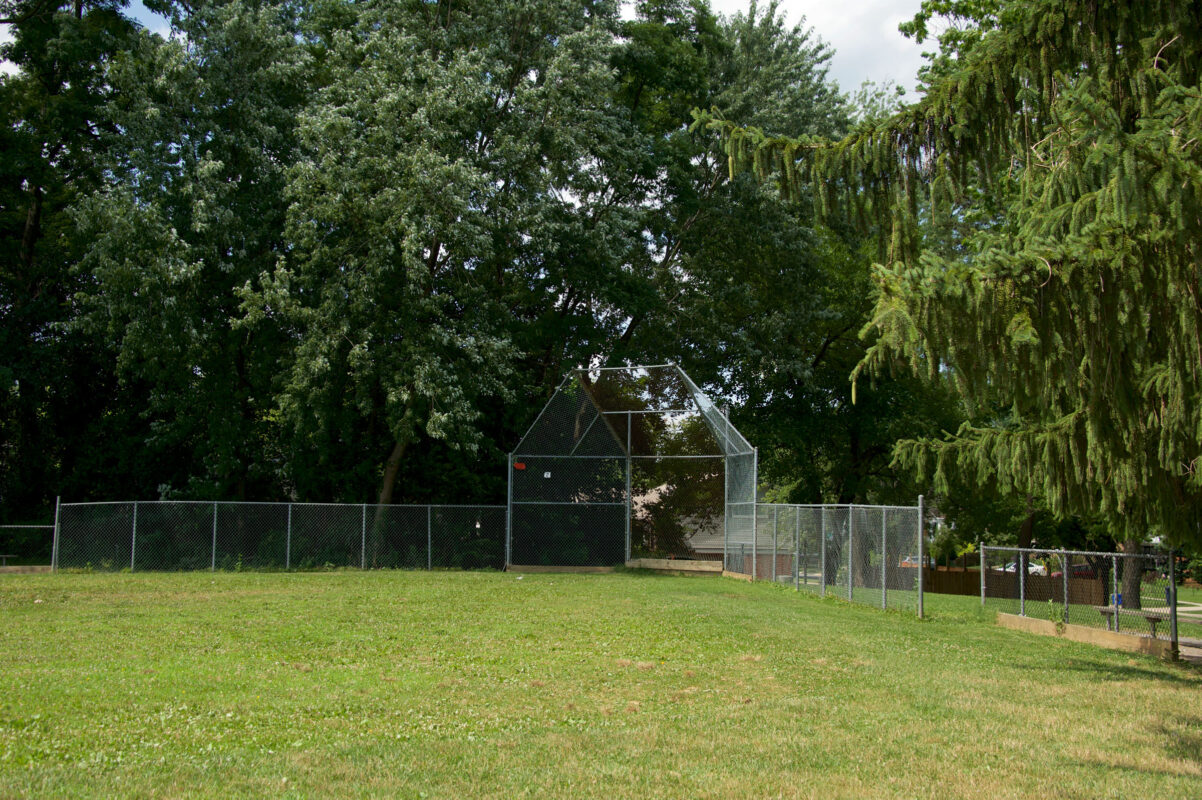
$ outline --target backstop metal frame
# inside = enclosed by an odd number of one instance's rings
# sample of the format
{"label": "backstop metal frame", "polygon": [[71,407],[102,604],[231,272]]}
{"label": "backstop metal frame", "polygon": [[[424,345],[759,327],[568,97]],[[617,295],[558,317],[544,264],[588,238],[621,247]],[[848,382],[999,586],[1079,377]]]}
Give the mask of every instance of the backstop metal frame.
{"label": "backstop metal frame", "polygon": [[570,369],[508,459],[506,565],[611,566],[626,562],[634,554],[724,558],[733,544],[755,541],[757,452],[711,399],[676,364]]}

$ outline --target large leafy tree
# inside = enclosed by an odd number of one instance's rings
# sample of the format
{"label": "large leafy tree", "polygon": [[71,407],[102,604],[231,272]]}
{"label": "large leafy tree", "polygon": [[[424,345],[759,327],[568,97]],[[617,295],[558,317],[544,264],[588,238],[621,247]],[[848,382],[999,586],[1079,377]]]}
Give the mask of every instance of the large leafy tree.
{"label": "large leafy tree", "polygon": [[112,344],[116,371],[124,385],[140,388],[146,398],[136,406],[151,427],[140,447],[156,466],[162,491],[182,491],[194,496],[251,497],[273,494],[279,484],[279,455],[270,418],[276,373],[287,344],[275,327],[238,321],[240,300],[235,292],[274,266],[284,252],[285,170],[296,156],[296,118],[312,88],[312,61],[293,12],[286,4],[267,2],[215,2],[199,4],[164,2],[155,6],[170,16],[174,34],[167,39],[142,31],[136,50],[107,71],[114,93],[106,111],[115,124],[105,162],[108,179],[103,187],[76,205],[77,225],[89,244],[77,270],[85,284],[77,296],[83,311],[74,326]]}
{"label": "large leafy tree", "polygon": [[[590,341],[592,328],[610,325],[601,308],[607,296],[621,295],[630,283],[611,254],[624,250],[622,180],[609,165],[623,150],[626,128],[610,102],[616,5],[575,0],[542,0],[528,3],[403,3],[360,8],[354,25],[332,37],[326,67],[330,79],[301,123],[303,156],[288,177],[290,255],[245,296],[249,318],[275,317],[298,341],[278,406],[298,459],[311,458],[311,467],[295,469],[308,486],[375,484],[379,502],[392,502],[410,447],[440,440],[460,451],[459,459],[474,463],[490,402],[506,396],[518,349],[541,347],[560,358],[573,341]],[[487,469],[501,474],[498,453],[485,449]],[[516,323],[545,333],[539,342]]]}
{"label": "large leafy tree", "polygon": [[7,521],[41,520],[58,492],[120,491],[133,470],[116,471],[93,455],[138,422],[123,410],[124,400],[102,366],[107,356],[105,344],[67,330],[62,325],[74,314],[72,298],[80,283],[70,272],[86,246],[66,209],[100,184],[111,121],[104,109],[113,91],[104,78],[106,67],[130,47],[135,26],[121,14],[122,1],[98,0],[65,3],[46,0],[0,2],[0,22],[11,36],[0,53],[17,71],[0,77],[0,517]]}
{"label": "large leafy tree", "polygon": [[[779,173],[787,185],[817,187],[825,209],[848,202],[890,229],[875,276],[880,290],[870,329],[879,334],[862,367],[877,372],[901,363],[934,381],[951,380],[977,419],[951,436],[910,440],[898,450],[899,462],[932,472],[943,488],[950,470],[1045,503],[1057,515],[1101,516],[1124,539],[1141,539],[1157,531],[1178,542],[1202,540],[1202,304],[1199,300],[1202,175],[1197,149],[1202,138],[1202,94],[1199,90],[1202,12],[1194,3],[1040,2],[927,3],[912,29],[920,34],[933,13],[952,13],[960,21],[927,76],[927,94],[920,102],[880,124],[865,126],[836,144],[806,138],[772,139],[754,130],[734,131],[728,142],[733,157]],[[937,243],[920,236],[920,212],[943,227]]]}

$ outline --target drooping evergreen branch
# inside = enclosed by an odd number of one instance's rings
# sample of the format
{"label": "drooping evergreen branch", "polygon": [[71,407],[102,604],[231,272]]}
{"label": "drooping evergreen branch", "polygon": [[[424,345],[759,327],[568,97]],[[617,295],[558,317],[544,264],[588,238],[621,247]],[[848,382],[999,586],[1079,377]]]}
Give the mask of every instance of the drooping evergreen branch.
{"label": "drooping evergreen branch", "polygon": [[840,142],[780,137],[700,113],[696,124],[722,133],[732,170],[750,169],[776,180],[787,194],[812,193],[819,214],[849,216],[879,235],[876,309],[865,332],[877,337],[852,379],[901,364],[933,380],[951,379],[978,420],[1005,408],[1007,423],[971,425],[944,439],[908,442],[897,450],[897,463],[921,469],[973,471],[1013,492],[1040,495],[1057,513],[1101,513],[1127,537],[1141,538],[1154,529],[1199,542],[1202,504],[1202,306],[1199,301],[1202,225],[1202,95],[1198,86],[1202,49],[1202,11],[1194,3],[1040,2],[1003,4],[998,23],[932,80],[925,98],[883,122],[864,125]]}

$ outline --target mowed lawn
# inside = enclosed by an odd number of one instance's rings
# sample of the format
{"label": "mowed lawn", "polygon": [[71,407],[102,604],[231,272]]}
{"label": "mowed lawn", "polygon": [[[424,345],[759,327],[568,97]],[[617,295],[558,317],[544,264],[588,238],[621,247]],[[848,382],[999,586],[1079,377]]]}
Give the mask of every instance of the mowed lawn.
{"label": "mowed lawn", "polygon": [[968,602],[935,604],[931,620],[800,595],[782,587],[723,579],[621,574],[592,576],[398,572],[323,574],[0,575],[0,797],[661,797],[1202,798],[1202,673],[1196,668],[998,629]]}

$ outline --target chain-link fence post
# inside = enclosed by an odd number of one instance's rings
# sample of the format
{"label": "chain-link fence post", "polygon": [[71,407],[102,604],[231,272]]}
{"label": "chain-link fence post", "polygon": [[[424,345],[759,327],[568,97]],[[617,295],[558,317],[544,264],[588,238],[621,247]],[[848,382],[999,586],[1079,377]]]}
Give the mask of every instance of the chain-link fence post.
{"label": "chain-link fence post", "polygon": [[978,548],[980,555],[980,595],[982,608],[985,608],[986,596],[986,547],[980,543]]}
{"label": "chain-link fence post", "polygon": [[924,495],[919,495],[918,500],[917,523],[918,547],[917,607],[917,612],[920,619],[924,618],[924,596],[926,563],[925,548],[924,505]]}
{"label": "chain-link fence post", "polygon": [[134,501],[133,506],[132,524],[131,545],[131,551],[130,568],[131,574],[134,570],[136,550],[137,528],[138,505],[138,501]]}
{"label": "chain-link fence post", "polygon": [[1175,556],[1174,551],[1171,547],[1168,552],[1169,565],[1168,570],[1169,588],[1168,586],[1171,645],[1171,659],[1175,661],[1179,659],[1177,592],[1176,579]]}
{"label": "chain-link fence post", "polygon": [[1020,605],[1020,616],[1025,616],[1026,584],[1026,566],[1028,559],[1024,557],[1025,553],[1021,550],[1016,554],[1015,567],[1019,583]]}
{"label": "chain-link fence post", "polygon": [[850,505],[849,510],[847,576],[848,585],[847,592],[847,599],[850,603],[853,599],[854,575],[853,550],[854,552],[855,515],[856,505]]}
{"label": "chain-link fence post", "polygon": [[795,542],[794,565],[794,577],[795,591],[799,592],[800,588],[800,577],[802,566],[801,558],[802,554],[800,532],[800,506],[793,506],[795,521]]}
{"label": "chain-link fence post", "polygon": [[773,554],[771,570],[771,577],[774,584],[777,580],[778,541],[778,507],[774,503],[773,510]]}
{"label": "chain-link fence post", "polygon": [[730,497],[730,456],[726,455],[723,459],[724,484],[723,493],[723,570],[731,570],[731,560],[729,536],[729,523],[732,512],[729,505]]}
{"label": "chain-link fence post", "polygon": [[218,504],[214,501],[213,506],[212,536],[211,555],[211,572],[215,572],[216,562],[217,537],[218,521]]}
{"label": "chain-link fence post", "polygon": [[[1116,610],[1121,604],[1119,596],[1118,585],[1118,556],[1112,556],[1112,572],[1110,605]],[[1119,616],[1116,612],[1113,616],[1114,622],[1114,631],[1119,633]]]}
{"label": "chain-link fence post", "polygon": [[625,473],[625,486],[626,508],[624,532],[624,562],[631,560],[631,523],[633,510],[632,505],[632,462],[631,458],[632,428],[632,415],[630,411],[626,413],[627,423]]}
{"label": "chain-link fence post", "polygon": [[1064,605],[1064,623],[1068,624],[1070,620],[1069,595],[1069,560],[1068,553],[1062,549],[1061,557],[1062,577]]}
{"label": "chain-link fence post", "polygon": [[292,532],[292,517],[293,505],[290,501],[287,505],[286,535],[285,558],[285,569],[290,571],[291,567],[290,563]]}
{"label": "chain-link fence post", "polygon": [[427,505],[427,569],[432,572],[432,506]]}
{"label": "chain-link fence post", "polygon": [[825,596],[827,585],[826,528],[827,518],[826,508],[821,506],[820,511],[820,549],[821,571],[821,587],[820,596]]}
{"label": "chain-link fence post", "polygon": [[57,571],[58,566],[60,518],[61,496],[56,496],[55,517],[52,545],[52,562],[51,567],[52,571]]}
{"label": "chain-link fence post", "polygon": [[882,509],[881,548],[881,604],[882,610],[887,609],[887,573],[886,575],[887,561],[886,555],[887,549],[887,529],[888,509]]}

